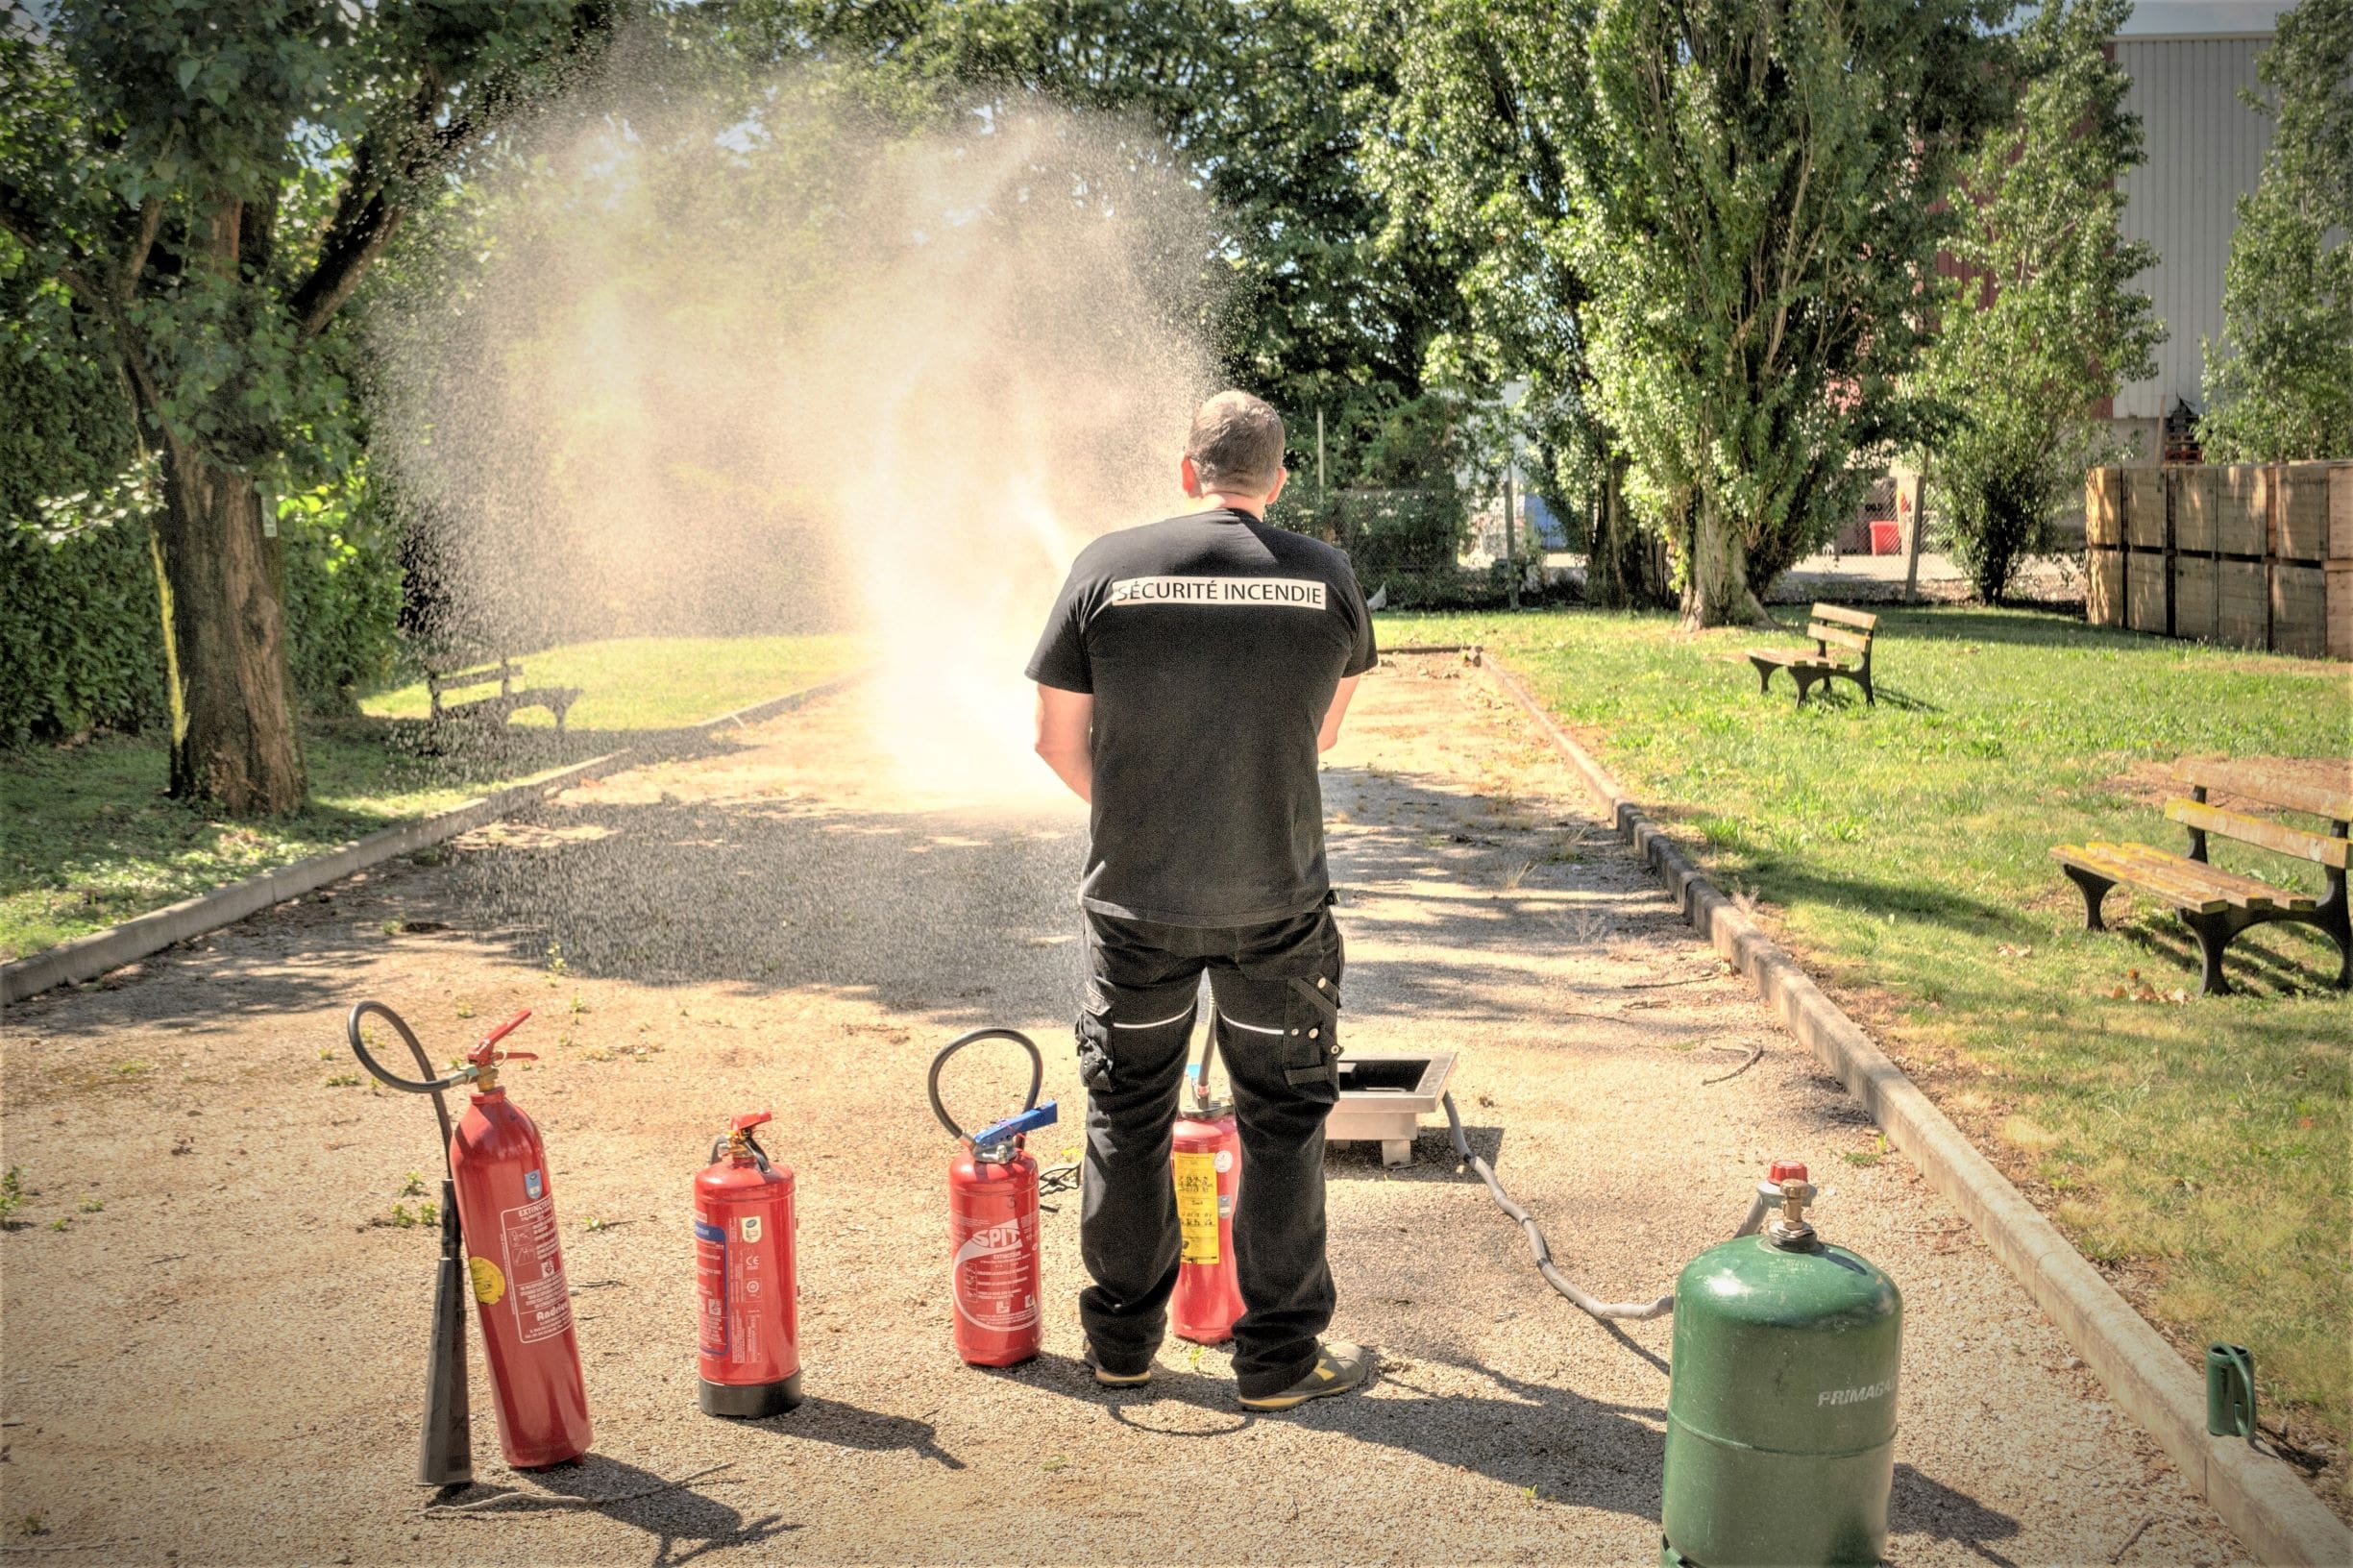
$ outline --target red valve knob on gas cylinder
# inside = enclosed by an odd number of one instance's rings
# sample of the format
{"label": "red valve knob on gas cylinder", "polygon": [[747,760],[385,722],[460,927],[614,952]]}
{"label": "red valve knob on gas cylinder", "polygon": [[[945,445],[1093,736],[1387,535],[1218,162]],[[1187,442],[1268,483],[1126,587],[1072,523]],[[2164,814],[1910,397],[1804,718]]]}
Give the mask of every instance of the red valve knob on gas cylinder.
{"label": "red valve knob on gas cylinder", "polygon": [[1802,1182],[1808,1180],[1807,1166],[1802,1162],[1777,1160],[1771,1163],[1768,1180],[1777,1185],[1792,1180]]}

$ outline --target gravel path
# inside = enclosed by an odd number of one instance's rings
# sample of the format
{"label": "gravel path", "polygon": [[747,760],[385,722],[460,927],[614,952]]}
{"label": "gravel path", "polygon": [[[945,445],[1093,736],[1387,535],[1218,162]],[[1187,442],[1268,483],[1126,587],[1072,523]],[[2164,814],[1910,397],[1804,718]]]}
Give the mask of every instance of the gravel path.
{"label": "gravel path", "polygon": [[[1544,1288],[1512,1229],[1429,1131],[1401,1173],[1354,1145],[1332,1158],[1332,1226],[1342,1334],[1382,1348],[1378,1386],[1281,1419],[1235,1408],[1223,1356],[1169,1348],[1149,1390],[1109,1397],[1086,1380],[1072,1311],[1049,1311],[1046,1356],[1008,1374],[961,1369],[945,1349],[944,1141],[921,1102],[922,1067],[948,1032],[989,1021],[1031,1029],[1049,1049],[1049,1092],[1076,1097],[1065,1017],[1074,988],[1071,887],[1085,824],[1073,803],[974,812],[899,794],[877,766],[850,697],[746,731],[739,750],[583,785],[539,814],[279,910],[88,988],[22,1003],[5,1017],[6,1157],[31,1193],[0,1245],[0,1483],[6,1545],[77,1549],[63,1562],[686,1561],[1655,1561],[1667,1322],[1605,1332]],[[1593,825],[1551,754],[1461,667],[1434,657],[1390,663],[1369,681],[1328,775],[1355,1046],[1459,1048],[1456,1090],[1473,1139],[1546,1225],[1569,1274],[1608,1299],[1651,1295],[1736,1221],[1769,1157],[1801,1156],[1834,1191],[1817,1217],[1900,1282],[1909,1307],[1890,1559],[1898,1563],[2238,1562],[2239,1548],[2145,1436],[2105,1400],[2010,1277],[1681,923],[1653,882]],[[352,1083],[337,1017],[364,994],[398,1007],[441,1055],[518,1006],[540,1010],[515,1044],[543,1054],[507,1082],[546,1131],[599,1440],[589,1462],[528,1478],[502,1469],[476,1361],[478,1489],[518,1492],[491,1514],[427,1520],[411,1474],[434,1235],[384,1222],[437,1157],[425,1106]],[[735,1110],[774,1105],[772,1149],[800,1174],[807,1405],[770,1423],[722,1424],[695,1411],[689,1185],[700,1153]],[[976,1063],[952,1090],[978,1116],[1009,1103],[1012,1065]],[[1045,1221],[1048,1282],[1077,1288],[1074,1210]],[[597,1509],[573,1507],[713,1467],[691,1484]]]}

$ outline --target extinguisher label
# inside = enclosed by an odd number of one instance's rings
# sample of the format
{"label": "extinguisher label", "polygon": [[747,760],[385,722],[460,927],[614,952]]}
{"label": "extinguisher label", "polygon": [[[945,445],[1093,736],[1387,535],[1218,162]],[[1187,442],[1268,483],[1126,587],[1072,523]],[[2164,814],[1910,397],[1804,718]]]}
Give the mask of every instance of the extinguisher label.
{"label": "extinguisher label", "polygon": [[501,1223],[509,1298],[513,1304],[520,1341],[527,1344],[558,1335],[572,1327],[572,1311],[562,1262],[551,1195],[502,1213]]}
{"label": "extinguisher label", "polygon": [[727,1238],[724,1227],[698,1217],[693,1227],[697,1242],[699,1308],[699,1348],[702,1355],[725,1359],[729,1354],[727,1296]]}
{"label": "extinguisher label", "polygon": [[953,1261],[953,1290],[957,1311],[982,1330],[1000,1332],[1024,1331],[1040,1320],[1035,1265],[1037,1219],[1034,1210],[1015,1219],[975,1227],[962,1214],[954,1215],[953,1236],[958,1244]]}
{"label": "extinguisher label", "polygon": [[1216,1156],[1204,1152],[1177,1152],[1174,1156],[1174,1176],[1177,1210],[1182,1237],[1182,1262],[1198,1265],[1214,1266],[1220,1262]]}

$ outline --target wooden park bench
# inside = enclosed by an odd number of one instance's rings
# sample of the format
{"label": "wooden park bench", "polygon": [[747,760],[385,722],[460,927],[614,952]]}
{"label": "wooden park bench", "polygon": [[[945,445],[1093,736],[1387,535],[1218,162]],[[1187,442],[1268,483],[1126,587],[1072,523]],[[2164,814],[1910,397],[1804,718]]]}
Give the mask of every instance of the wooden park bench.
{"label": "wooden park bench", "polygon": [[[491,665],[472,669],[439,672],[428,668],[427,677],[432,723],[436,727],[448,720],[469,720],[502,724],[519,709],[542,706],[552,714],[559,741],[563,736],[567,711],[582,693],[582,688],[555,687],[515,689],[524,673],[518,661],[502,656]],[[459,701],[447,701],[448,694],[487,685],[496,680],[498,693]]]}
{"label": "wooden park bench", "polygon": [[[1839,676],[1858,683],[1869,703],[1875,706],[1872,676],[1872,649],[1877,616],[1818,601],[1812,605],[1806,635],[1815,640],[1815,652],[1752,649],[1747,655],[1760,675],[1760,692],[1768,690],[1774,670],[1787,668],[1797,685],[1797,700],[1802,706],[1812,685]],[[1833,655],[1832,646],[1842,651]]]}
{"label": "wooden park bench", "polygon": [[[2341,954],[2337,989],[2353,989],[2353,923],[2347,910],[2347,866],[2353,855],[2347,823],[2353,821],[2353,777],[2335,787],[2275,764],[2186,758],[2172,771],[2176,781],[2190,787],[2191,796],[2168,801],[2164,815],[2187,828],[2191,846],[2184,856],[2136,843],[2067,845],[2049,850],[2085,895],[2087,930],[2104,930],[2100,906],[2109,888],[2122,882],[2170,904],[2197,939],[2203,961],[2201,995],[2227,993],[2222,953],[2238,934],[2261,922],[2292,921],[2316,925],[2334,940]],[[2217,835],[2324,867],[2328,892],[2321,899],[2216,869],[2208,864],[2208,836]],[[2209,790],[2222,791],[2269,807],[2309,814],[2331,823],[2326,835],[2208,803]]]}

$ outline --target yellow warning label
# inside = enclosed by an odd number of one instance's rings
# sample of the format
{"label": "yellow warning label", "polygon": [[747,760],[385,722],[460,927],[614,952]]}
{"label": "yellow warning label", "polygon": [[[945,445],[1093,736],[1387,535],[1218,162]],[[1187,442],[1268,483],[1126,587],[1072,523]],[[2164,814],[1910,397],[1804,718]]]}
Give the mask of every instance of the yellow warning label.
{"label": "yellow warning label", "polygon": [[1182,1261],[1188,1263],[1215,1266],[1220,1260],[1215,1156],[1210,1153],[1177,1152],[1174,1156],[1174,1178],[1177,1209],[1182,1236]]}
{"label": "yellow warning label", "polygon": [[473,1288],[478,1301],[486,1306],[494,1306],[504,1296],[506,1282],[502,1272],[497,1263],[488,1258],[474,1256],[469,1261]]}

